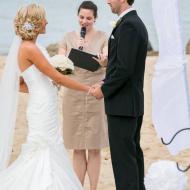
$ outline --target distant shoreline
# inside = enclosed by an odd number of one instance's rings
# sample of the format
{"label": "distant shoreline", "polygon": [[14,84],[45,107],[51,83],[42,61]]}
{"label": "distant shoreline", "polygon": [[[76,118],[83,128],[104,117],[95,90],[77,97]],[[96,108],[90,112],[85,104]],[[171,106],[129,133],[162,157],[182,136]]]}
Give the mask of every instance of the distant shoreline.
{"label": "distant shoreline", "polygon": [[[157,51],[148,51],[147,54],[147,56],[158,56],[159,54],[159,52]],[[0,57],[6,57],[8,55],[6,54],[0,54]],[[190,52],[186,52],[186,55],[190,55]]]}
{"label": "distant shoreline", "polygon": [[[48,52],[50,55],[51,56],[52,56],[58,53],[58,43],[52,43],[50,44],[46,47],[46,48]],[[147,52],[147,56],[157,56],[159,55],[159,51],[151,50]],[[186,46],[186,54],[189,55],[190,53],[190,39]],[[6,57],[8,53],[0,53],[0,56]],[[152,48],[150,45],[151,49],[152,49]]]}

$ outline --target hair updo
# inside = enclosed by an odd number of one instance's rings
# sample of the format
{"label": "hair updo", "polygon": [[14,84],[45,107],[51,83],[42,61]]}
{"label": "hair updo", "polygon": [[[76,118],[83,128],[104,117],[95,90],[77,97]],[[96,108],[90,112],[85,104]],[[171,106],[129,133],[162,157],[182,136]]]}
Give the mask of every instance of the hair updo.
{"label": "hair updo", "polygon": [[42,29],[42,22],[45,18],[45,10],[42,6],[34,4],[30,4],[29,6],[23,7],[18,11],[14,20],[14,24],[15,30],[16,35],[20,36],[23,40],[32,40],[36,38]]}

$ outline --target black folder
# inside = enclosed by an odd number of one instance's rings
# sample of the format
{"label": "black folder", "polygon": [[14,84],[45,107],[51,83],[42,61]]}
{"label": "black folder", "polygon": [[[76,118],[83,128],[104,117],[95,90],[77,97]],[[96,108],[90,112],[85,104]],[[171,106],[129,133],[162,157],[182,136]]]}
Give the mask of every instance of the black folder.
{"label": "black folder", "polygon": [[94,59],[93,58],[93,57],[98,58],[97,56],[77,49],[72,48],[69,54],[68,58],[72,60],[74,64],[74,66],[76,66],[93,72],[99,69],[100,68],[100,64]]}

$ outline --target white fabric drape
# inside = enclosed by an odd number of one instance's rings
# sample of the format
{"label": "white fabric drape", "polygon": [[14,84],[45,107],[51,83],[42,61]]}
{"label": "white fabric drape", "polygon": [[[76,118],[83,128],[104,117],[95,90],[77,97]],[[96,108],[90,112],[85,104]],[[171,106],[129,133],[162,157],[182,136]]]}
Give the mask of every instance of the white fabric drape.
{"label": "white fabric drape", "polygon": [[[152,109],[152,113],[153,123],[159,137],[163,138],[164,142],[169,143],[173,137],[173,141],[167,146],[171,154],[175,155],[179,153],[180,151],[190,147],[190,100],[189,96],[187,80],[186,63],[187,63],[184,49],[181,36],[181,31],[179,15],[179,9],[178,0],[171,0],[167,1],[163,0],[152,0],[153,12],[154,19],[158,37],[159,43],[159,56],[155,68],[155,72],[153,77],[152,86],[152,103],[153,101]],[[178,134],[175,136],[176,132]]]}
{"label": "white fabric drape", "polygon": [[17,103],[19,88],[19,70],[17,56],[18,58],[18,52],[21,41],[20,37],[15,37],[12,44],[8,55],[6,61],[3,73],[0,82],[0,171],[5,168],[7,167],[10,156],[12,150],[12,146],[14,133],[16,118]]}

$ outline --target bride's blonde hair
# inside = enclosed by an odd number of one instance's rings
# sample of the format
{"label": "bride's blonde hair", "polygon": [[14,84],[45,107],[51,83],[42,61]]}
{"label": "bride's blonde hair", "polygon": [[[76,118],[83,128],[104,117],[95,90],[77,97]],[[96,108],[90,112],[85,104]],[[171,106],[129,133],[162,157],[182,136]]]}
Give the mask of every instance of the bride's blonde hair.
{"label": "bride's blonde hair", "polygon": [[35,39],[42,29],[42,22],[45,18],[45,10],[42,6],[34,4],[30,4],[29,6],[23,7],[18,11],[14,20],[15,31],[16,35],[20,36],[23,40],[31,40]]}

